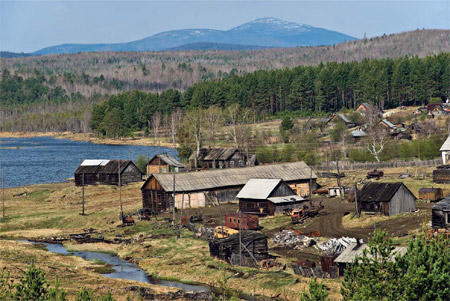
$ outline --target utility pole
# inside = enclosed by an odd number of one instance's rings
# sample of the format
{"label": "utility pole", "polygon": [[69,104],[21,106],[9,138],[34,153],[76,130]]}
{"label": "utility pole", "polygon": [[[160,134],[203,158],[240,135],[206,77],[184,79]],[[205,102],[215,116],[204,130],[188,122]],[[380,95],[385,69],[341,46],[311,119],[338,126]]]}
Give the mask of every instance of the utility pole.
{"label": "utility pole", "polygon": [[173,211],[173,226],[175,226],[175,188],[176,186],[175,173],[173,175],[173,195],[172,193],[173,201],[173,209],[172,207]]}
{"label": "utility pole", "polygon": [[310,206],[312,209],[312,169],[310,166],[310,175],[309,190],[309,196]]}
{"label": "utility pole", "polygon": [[341,197],[341,198],[343,197],[343,193],[341,185],[339,169],[339,160],[338,156],[336,156],[336,160],[337,176],[337,182],[339,189]]}
{"label": "utility pole", "polygon": [[185,192],[183,191],[182,197],[182,201],[180,213],[180,223],[178,227],[177,239],[179,239],[181,236],[181,230],[182,224],[181,226],[183,214],[184,202],[184,196]]}
{"label": "utility pole", "polygon": [[4,184],[4,171],[2,167],[1,171],[2,175],[2,201],[3,205],[2,210],[2,215],[4,219],[5,217],[5,201]]}
{"label": "utility pole", "polygon": [[122,220],[123,216],[123,211],[122,202],[121,185],[121,169],[120,165],[121,163],[119,159],[118,161],[118,177],[119,193],[120,210],[120,215]]}
{"label": "utility pole", "polygon": [[[239,204],[239,254],[240,266],[243,266],[242,255],[242,237],[241,233],[242,217],[242,212]],[[223,225],[222,227],[222,234],[223,232]]]}
{"label": "utility pole", "polygon": [[356,214],[359,219],[360,216],[358,205],[357,192],[357,184],[355,181],[354,186],[354,196],[355,200]]}
{"label": "utility pole", "polygon": [[85,215],[85,175],[83,172],[82,177],[82,211],[81,215]]}

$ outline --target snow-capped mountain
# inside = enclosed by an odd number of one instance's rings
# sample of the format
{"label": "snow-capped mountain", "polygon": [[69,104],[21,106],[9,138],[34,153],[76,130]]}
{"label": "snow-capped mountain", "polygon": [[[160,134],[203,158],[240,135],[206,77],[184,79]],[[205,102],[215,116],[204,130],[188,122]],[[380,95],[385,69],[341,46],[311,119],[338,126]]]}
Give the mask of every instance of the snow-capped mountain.
{"label": "snow-capped mountain", "polygon": [[[245,45],[249,45],[248,49],[262,48],[329,45],[351,40],[355,40],[355,38],[341,33],[308,25],[285,21],[275,18],[260,18],[225,31],[209,29],[187,29],[162,32],[140,40],[125,43],[107,44],[66,44],[45,48],[35,52],[35,54],[45,54],[68,53],[99,51],[156,51],[180,48],[184,50],[195,49],[199,49],[198,45],[202,45],[203,51],[209,48],[205,45],[222,45],[224,50],[228,49],[233,50],[237,49],[242,50],[246,50]],[[193,47],[189,48],[191,44]],[[239,45],[239,47],[232,46]]]}

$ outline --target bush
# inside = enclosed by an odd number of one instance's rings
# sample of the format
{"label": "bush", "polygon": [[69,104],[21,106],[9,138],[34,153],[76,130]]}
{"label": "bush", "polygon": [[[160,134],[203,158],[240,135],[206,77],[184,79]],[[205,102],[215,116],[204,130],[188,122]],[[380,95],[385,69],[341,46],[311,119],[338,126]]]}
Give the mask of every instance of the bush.
{"label": "bush", "polygon": [[326,299],[328,295],[329,294],[327,289],[322,283],[318,282],[316,278],[312,278],[309,282],[309,292],[303,291],[301,296],[300,299],[302,301],[321,301],[326,300]]}

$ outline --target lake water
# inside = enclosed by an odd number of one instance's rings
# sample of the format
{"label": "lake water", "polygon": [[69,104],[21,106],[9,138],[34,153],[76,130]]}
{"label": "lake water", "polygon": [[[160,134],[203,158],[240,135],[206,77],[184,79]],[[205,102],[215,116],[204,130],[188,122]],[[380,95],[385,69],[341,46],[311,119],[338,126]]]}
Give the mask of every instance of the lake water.
{"label": "lake water", "polygon": [[[5,187],[14,187],[35,184],[64,182],[65,180],[74,176],[74,171],[84,159],[129,159],[130,149],[134,163],[139,155],[151,157],[158,153],[158,147],[152,146],[112,145],[95,144],[87,142],[81,142],[64,139],[56,139],[49,137],[35,137],[33,138],[0,138],[0,162],[5,174]],[[160,152],[171,154],[177,158],[177,150],[172,148],[160,147]]]}

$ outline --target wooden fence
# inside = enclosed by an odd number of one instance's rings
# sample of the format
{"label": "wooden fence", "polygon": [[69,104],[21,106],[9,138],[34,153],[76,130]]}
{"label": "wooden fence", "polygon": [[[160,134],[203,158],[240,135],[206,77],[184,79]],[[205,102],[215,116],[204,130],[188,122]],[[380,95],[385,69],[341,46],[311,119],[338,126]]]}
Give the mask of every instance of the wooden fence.
{"label": "wooden fence", "polygon": [[[422,160],[408,161],[380,162],[381,163],[363,163],[351,162],[345,161],[339,162],[339,171],[350,170],[368,170],[388,168],[403,167],[426,167],[442,165],[444,163],[440,157],[439,159],[428,160],[420,161]],[[330,162],[329,164],[323,163],[312,167],[315,171],[329,171],[336,170],[336,165]]]}

